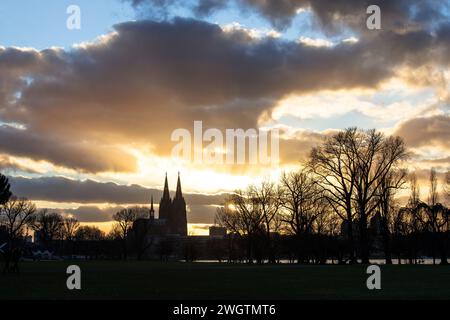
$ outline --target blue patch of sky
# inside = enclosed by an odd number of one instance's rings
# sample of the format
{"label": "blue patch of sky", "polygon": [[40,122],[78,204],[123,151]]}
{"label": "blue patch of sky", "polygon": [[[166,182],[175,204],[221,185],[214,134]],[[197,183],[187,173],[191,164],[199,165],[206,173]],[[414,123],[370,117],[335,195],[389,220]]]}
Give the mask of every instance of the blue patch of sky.
{"label": "blue patch of sky", "polygon": [[395,121],[389,121],[382,124],[377,120],[363,114],[357,111],[352,111],[347,113],[327,118],[320,117],[308,119],[300,119],[291,115],[282,116],[278,121],[281,123],[297,129],[305,129],[315,131],[322,131],[332,129],[343,129],[357,125],[358,127],[367,129],[374,128],[380,128],[392,126],[397,122]]}
{"label": "blue patch of sky", "polygon": [[317,39],[325,39],[334,42],[339,42],[347,38],[354,36],[354,34],[347,30],[335,35],[331,35],[324,32],[316,20],[312,11],[306,10],[300,12],[292,18],[291,23],[282,30],[276,30],[269,20],[262,17],[258,13],[238,7],[234,2],[224,10],[218,10],[211,15],[205,18],[204,20],[221,25],[227,25],[236,22],[249,29],[256,29],[264,31],[274,30],[279,31],[283,39],[294,41],[302,37]]}
{"label": "blue patch of sky", "polygon": [[[157,19],[158,10],[153,10],[144,7],[142,11],[135,11],[127,1],[119,0],[31,0],[2,0],[0,4],[0,46],[32,47],[39,50],[51,47],[58,47],[69,48],[75,44],[87,41],[91,41],[101,35],[111,32],[115,24],[136,19],[142,19],[146,18]],[[168,12],[159,11],[159,19],[170,19],[177,16],[188,18],[200,19],[221,25],[226,25],[236,22],[247,28],[268,31],[273,29],[272,23],[255,12],[241,8],[233,1],[225,8],[214,11],[211,15],[199,17],[191,10],[193,1],[189,1],[181,5],[171,6]],[[325,39],[335,42],[353,36],[348,31],[335,36],[326,35],[314,22],[313,12],[309,11],[303,11],[294,17],[291,24],[284,30],[280,30],[283,39],[295,40],[302,36],[304,37]],[[69,30],[65,27],[68,16],[66,11],[69,5],[77,5],[81,8],[82,22],[81,30]]]}
{"label": "blue patch of sky", "polygon": [[379,105],[384,106],[400,101],[404,102],[409,103],[413,106],[418,106],[429,101],[436,99],[436,93],[434,89],[430,87],[415,91],[407,91],[399,89],[386,89],[382,91],[375,92],[373,95],[367,96],[361,96],[361,100],[370,102]]}
{"label": "blue patch of sky", "polygon": [[[130,6],[122,1],[100,0],[18,0],[1,0],[0,5],[0,46],[32,47],[39,50],[51,47],[58,47],[69,48],[74,44],[86,41],[91,41],[101,35],[112,31],[114,24],[133,19],[135,13]],[[69,16],[66,11],[70,5],[78,5],[81,9],[81,30],[69,30],[66,26],[66,21]]]}

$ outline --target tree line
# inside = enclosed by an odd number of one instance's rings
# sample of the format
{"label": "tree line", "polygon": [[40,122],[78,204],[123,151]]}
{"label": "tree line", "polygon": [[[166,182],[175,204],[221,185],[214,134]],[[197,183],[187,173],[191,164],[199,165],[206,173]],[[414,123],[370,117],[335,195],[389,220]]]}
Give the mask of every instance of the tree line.
{"label": "tree line", "polygon": [[[350,128],[329,136],[319,146],[312,148],[307,160],[299,171],[284,173],[278,183],[264,181],[258,185],[251,185],[247,189],[234,191],[217,211],[216,223],[226,228],[245,246],[245,259],[249,262],[276,261],[283,250],[279,247],[289,248],[290,254],[294,253],[298,263],[325,263],[330,259],[335,259],[341,263],[352,263],[361,262],[367,264],[374,253],[374,229],[377,229],[377,236],[380,240],[386,263],[392,265],[394,253],[400,264],[402,258],[416,264],[421,255],[431,254],[435,264],[437,256],[446,265],[449,245],[449,209],[439,202],[437,173],[433,168],[430,172],[429,193],[427,201],[421,201],[417,178],[414,173],[410,174],[402,167],[409,156],[404,142],[400,137],[388,136],[374,130],[363,130],[356,128]],[[398,192],[409,187],[411,193],[407,205],[401,206],[397,196]],[[449,197],[450,176],[448,172],[444,184],[444,193]],[[288,245],[281,244],[280,234],[291,239]]]}
{"label": "tree line", "polygon": [[130,245],[141,256],[147,247],[147,232],[140,234],[132,232],[134,223],[139,219],[148,217],[148,208],[136,206],[122,209],[113,215],[114,222],[111,231],[107,234],[95,226],[81,225],[79,221],[71,215],[65,215],[45,209],[38,209],[33,202],[25,198],[21,198],[13,195],[8,178],[0,173],[0,246],[4,243],[8,245],[3,250],[10,253],[14,251],[22,251],[26,244],[26,235],[34,233],[35,240],[42,248],[51,250],[63,255],[71,255],[75,253],[89,254],[104,251],[104,247],[93,250],[92,246],[75,245],[84,242],[112,242],[113,246],[122,248],[122,250],[112,250],[115,256],[120,256],[126,259]]}
{"label": "tree line", "polygon": [[[431,256],[436,264],[437,259],[446,265],[449,248],[449,210],[440,200],[440,188],[445,198],[450,196],[450,173],[441,184],[435,169],[430,170],[428,198],[421,200],[418,178],[403,167],[409,155],[402,138],[387,136],[374,130],[349,129],[327,136],[322,143],[311,150],[308,158],[298,171],[284,172],[278,182],[265,181],[242,190],[238,190],[228,196],[216,215],[217,224],[226,228],[229,233],[225,240],[211,240],[206,248],[197,246],[194,240],[185,244],[186,260],[203,255],[201,251],[208,251],[208,257],[214,256],[220,260],[258,262],[267,261],[273,263],[285,258],[301,263],[326,263],[330,260],[340,263],[366,263],[381,251],[387,264],[393,263],[393,259],[406,260],[410,263],[419,263],[421,256]],[[127,259],[130,253],[141,259],[155,242],[149,235],[152,224],[142,223],[135,229],[135,223],[148,218],[149,210],[145,207],[131,207],[122,209],[113,215],[114,224],[110,233],[106,234],[96,227],[82,226],[73,216],[67,216],[44,209],[38,210],[32,201],[12,195],[7,177],[0,174],[0,245],[6,241],[9,250],[24,247],[25,235],[33,231],[44,247],[69,255],[78,252],[108,252],[112,255]],[[161,241],[156,250],[163,260],[173,253],[173,243]],[[409,189],[409,200],[401,205],[398,198],[399,192]],[[108,242],[108,247],[92,248],[89,242]]]}

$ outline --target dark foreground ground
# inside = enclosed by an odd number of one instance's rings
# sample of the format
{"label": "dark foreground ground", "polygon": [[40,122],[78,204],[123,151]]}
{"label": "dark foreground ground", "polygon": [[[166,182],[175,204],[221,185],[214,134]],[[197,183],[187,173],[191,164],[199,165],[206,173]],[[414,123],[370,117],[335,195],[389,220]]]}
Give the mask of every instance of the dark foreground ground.
{"label": "dark foreground ground", "polygon": [[[190,299],[341,299],[450,299],[450,267],[436,266],[382,266],[382,291],[369,291],[366,287],[366,266],[312,266],[274,265],[257,266],[195,263],[115,262],[97,262],[48,262],[22,263],[20,275],[8,275],[0,274],[0,299]],[[75,292],[66,289],[66,268],[71,264],[80,265],[82,272],[82,290]]]}

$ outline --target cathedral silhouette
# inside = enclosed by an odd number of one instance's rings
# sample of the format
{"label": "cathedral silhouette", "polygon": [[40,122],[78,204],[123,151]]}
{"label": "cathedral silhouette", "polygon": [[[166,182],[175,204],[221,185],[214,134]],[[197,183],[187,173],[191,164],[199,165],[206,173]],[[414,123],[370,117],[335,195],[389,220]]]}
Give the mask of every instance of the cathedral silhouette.
{"label": "cathedral silhouette", "polygon": [[178,173],[178,177],[176,191],[174,198],[171,199],[168,182],[167,173],[166,174],[164,188],[162,197],[160,201],[158,219],[155,219],[154,210],[153,195],[151,200],[150,219],[155,226],[159,226],[158,230],[155,233],[162,235],[170,235],[187,236],[188,232],[187,219],[186,203],[182,193],[180,173]]}

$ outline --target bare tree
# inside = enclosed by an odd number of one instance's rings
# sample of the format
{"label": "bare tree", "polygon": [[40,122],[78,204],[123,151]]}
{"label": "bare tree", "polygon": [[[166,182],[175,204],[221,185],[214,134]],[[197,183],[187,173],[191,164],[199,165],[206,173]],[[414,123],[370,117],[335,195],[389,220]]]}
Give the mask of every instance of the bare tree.
{"label": "bare tree", "polygon": [[38,233],[39,237],[43,244],[47,246],[51,245],[52,241],[59,239],[62,239],[63,234],[64,220],[60,214],[56,213],[50,213],[47,209],[43,209],[36,215],[34,220],[32,223],[32,228]]}
{"label": "bare tree", "polygon": [[380,133],[373,130],[364,131],[359,129],[354,136],[354,140],[350,141],[352,145],[352,153],[356,160],[357,166],[355,184],[355,191],[354,198],[356,206],[356,211],[358,215],[362,263],[368,264],[369,260],[370,248],[368,234],[368,222],[371,216],[379,206],[381,199],[376,196],[381,184],[386,182],[386,178],[393,170],[397,169],[401,161],[407,158],[406,148],[403,140],[399,137],[387,137]]}
{"label": "bare tree", "polygon": [[433,206],[437,204],[439,200],[438,191],[438,183],[437,174],[435,168],[431,168],[430,172],[429,181],[429,191],[428,204],[429,206]]}
{"label": "bare tree", "polygon": [[336,134],[326,140],[322,146],[312,149],[310,165],[315,174],[320,178],[320,183],[326,192],[327,199],[334,210],[347,224],[347,230],[350,242],[350,258],[354,263],[353,218],[357,214],[362,263],[369,263],[369,250],[368,221],[371,215],[379,206],[379,199],[377,193],[380,184],[391,171],[397,169],[398,164],[407,156],[406,150],[403,140],[398,137],[387,137],[380,133],[373,130],[366,131],[355,128],[351,128]]}
{"label": "bare tree", "polygon": [[91,226],[80,226],[75,233],[74,238],[77,241],[99,241],[105,239],[105,233],[98,228],[99,227]]}
{"label": "bare tree", "polygon": [[355,215],[353,208],[353,196],[355,188],[357,169],[357,160],[354,153],[356,137],[358,133],[356,128],[351,128],[341,132],[337,133],[330,137],[326,138],[322,145],[313,148],[311,152],[309,165],[314,173],[317,177],[317,181],[323,189],[325,197],[335,212],[346,224],[349,243],[349,256],[351,264],[356,262],[355,253],[354,231],[353,222]]}
{"label": "bare tree", "polygon": [[23,198],[11,197],[7,203],[0,207],[0,224],[4,225],[6,228],[8,236],[8,240],[10,244],[10,249],[12,249],[24,234],[27,227],[31,225],[34,220],[36,212],[36,206],[32,202],[28,200]]}
{"label": "bare tree", "polygon": [[417,175],[414,173],[413,172],[410,176],[409,181],[411,193],[408,201],[408,205],[412,207],[414,207],[418,205],[420,201],[420,187],[417,180]]}
{"label": "bare tree", "polygon": [[216,224],[224,227],[232,233],[246,240],[247,244],[247,258],[249,263],[253,263],[254,257],[254,249],[255,239],[262,229],[261,225],[263,222],[264,217],[261,213],[260,204],[253,198],[251,189],[245,190],[247,191],[238,190],[227,198],[223,206],[218,208],[216,216]]}
{"label": "bare tree", "polygon": [[255,208],[259,211],[263,228],[265,232],[268,251],[269,259],[270,263],[275,263],[275,248],[272,240],[271,233],[277,231],[279,226],[279,220],[276,219],[279,211],[280,205],[278,190],[275,184],[269,181],[264,181],[259,185],[253,185],[249,187],[249,195],[256,205]]}
{"label": "bare tree", "polygon": [[328,203],[324,197],[324,193],[311,174],[306,168],[297,172],[283,173],[280,183],[280,196],[281,212],[280,210],[281,221],[285,224],[287,233],[295,236],[297,240],[297,258],[298,262],[305,260],[301,250],[301,245],[302,239],[312,233],[315,225],[321,230],[324,225],[325,220],[317,220],[323,218],[325,211],[329,209]]}
{"label": "bare tree", "polygon": [[433,264],[436,264],[436,255],[435,248],[437,243],[440,252],[441,264],[448,264],[446,253],[447,250],[446,245],[447,240],[446,234],[449,228],[448,223],[448,209],[439,203],[438,188],[438,182],[436,170],[433,167],[430,171],[429,183],[429,194],[427,206],[423,205],[423,210],[426,214],[426,221],[423,222],[431,234]]}
{"label": "bare tree", "polygon": [[123,209],[116,213],[113,217],[116,223],[115,227],[116,229],[117,235],[121,240],[122,242],[124,259],[126,260],[128,255],[127,244],[127,240],[131,230],[135,221],[140,218],[144,215],[148,214],[148,210],[144,208],[138,207],[131,207],[129,208]]}
{"label": "bare tree", "polygon": [[407,206],[400,211],[402,214],[402,219],[404,222],[404,229],[408,237],[408,248],[409,264],[417,263],[418,243],[418,235],[427,228],[427,216],[425,208],[426,208],[425,204],[421,201],[420,196],[421,198],[420,186],[418,182],[416,174],[412,172],[409,183],[411,192],[408,201]]}
{"label": "bare tree", "polygon": [[69,241],[73,240],[77,231],[80,226],[80,224],[76,218],[70,217],[65,217],[63,223],[63,235],[64,239]]}
{"label": "bare tree", "polygon": [[379,206],[381,234],[383,242],[386,264],[392,264],[391,235],[390,226],[394,224],[394,213],[397,209],[396,202],[394,197],[396,192],[406,183],[407,171],[405,170],[393,170],[383,177],[381,177],[378,188],[378,200]]}

